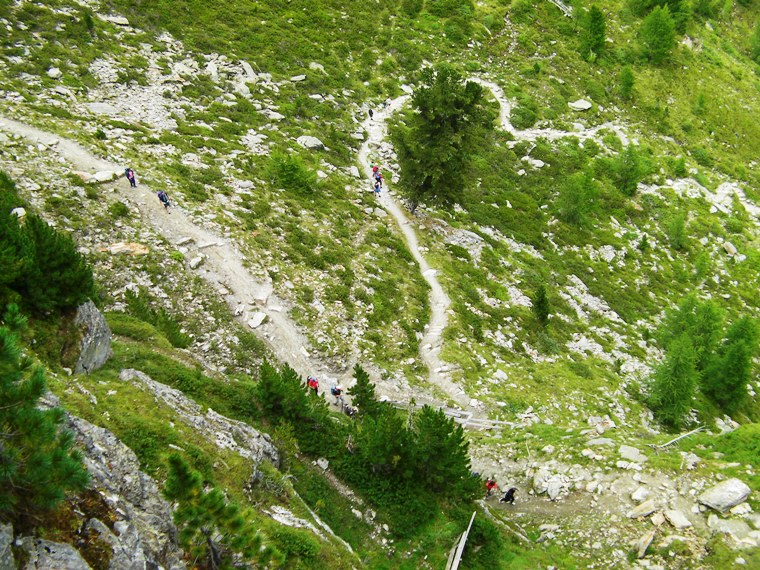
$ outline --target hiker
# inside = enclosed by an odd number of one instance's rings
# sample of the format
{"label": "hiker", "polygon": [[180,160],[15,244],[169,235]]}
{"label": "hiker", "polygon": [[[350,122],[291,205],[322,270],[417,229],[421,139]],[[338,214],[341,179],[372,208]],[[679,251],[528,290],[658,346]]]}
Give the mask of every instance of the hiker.
{"label": "hiker", "polygon": [[167,194],[162,190],[157,193],[157,195],[160,201],[164,206],[167,211],[171,204]]}
{"label": "hiker", "polygon": [[373,118],[373,114],[374,114],[372,109],[370,108],[368,112],[370,120],[374,119]]}
{"label": "hiker", "polygon": [[334,403],[336,406],[339,405],[344,406],[345,404],[342,394],[342,390],[343,390],[341,385],[331,387],[331,394],[336,398]]}
{"label": "hiker", "polygon": [[485,498],[487,498],[494,492],[498,489],[498,485],[495,480],[496,479],[490,478],[486,481],[486,493]]}
{"label": "hiker", "polygon": [[379,198],[381,189],[381,186],[379,181],[375,181],[374,186],[374,190],[375,196]]}
{"label": "hiker", "polygon": [[385,100],[384,100],[382,104],[382,108],[385,110],[387,107],[389,103],[387,99]]}
{"label": "hiker", "polygon": [[515,496],[515,494],[517,490],[516,488],[510,488],[505,492],[504,497],[503,497],[499,500],[499,504],[505,502],[510,504],[514,504]]}
{"label": "hiker", "polygon": [[131,187],[136,187],[136,179],[134,171],[130,168],[126,168],[128,169],[125,169],[125,175],[130,184]]}
{"label": "hiker", "polygon": [[350,418],[354,417],[356,413],[356,409],[348,405],[345,405],[343,412]]}
{"label": "hiker", "polygon": [[307,384],[310,389],[313,389],[316,396],[319,396],[319,383],[317,379],[315,377],[309,376],[307,379]]}
{"label": "hiker", "polygon": [[379,171],[379,166],[375,164],[371,164],[372,168],[373,176],[377,174]]}
{"label": "hiker", "polygon": [[383,178],[382,174],[378,171],[374,173],[374,179],[382,188]]}

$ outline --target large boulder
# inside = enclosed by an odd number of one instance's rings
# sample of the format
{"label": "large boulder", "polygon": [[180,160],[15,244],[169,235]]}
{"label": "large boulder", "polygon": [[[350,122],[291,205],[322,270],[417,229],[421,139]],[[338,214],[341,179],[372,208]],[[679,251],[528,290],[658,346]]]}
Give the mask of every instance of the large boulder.
{"label": "large boulder", "polygon": [[17,543],[26,554],[27,560],[24,570],[47,570],[54,569],[77,570],[92,570],[89,565],[72,545],[59,543],[32,537],[23,537]]}
{"label": "large boulder", "polygon": [[581,99],[574,101],[567,104],[572,110],[579,111],[584,111],[589,109],[593,106],[591,102],[583,99]]}
{"label": "large boulder", "polygon": [[105,319],[92,301],[88,301],[78,307],[74,323],[82,333],[79,357],[75,366],[75,373],[88,373],[102,367],[111,355],[111,332]]}
{"label": "large boulder", "polygon": [[296,140],[298,144],[305,148],[313,150],[324,149],[325,147],[324,143],[319,139],[312,136],[304,135],[297,138]]}
{"label": "large boulder", "polygon": [[739,504],[746,500],[752,490],[745,483],[740,480],[735,478],[731,478],[720,483],[708,489],[698,497],[699,502],[717,511],[722,513]]}

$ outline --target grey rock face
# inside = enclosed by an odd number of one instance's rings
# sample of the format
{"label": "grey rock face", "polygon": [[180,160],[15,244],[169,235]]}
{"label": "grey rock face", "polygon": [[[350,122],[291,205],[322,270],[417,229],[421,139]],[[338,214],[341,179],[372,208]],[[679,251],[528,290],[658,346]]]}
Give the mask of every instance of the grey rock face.
{"label": "grey rock face", "polygon": [[24,537],[18,541],[18,545],[27,553],[29,558],[25,566],[25,570],[46,570],[55,569],[78,570],[91,570],[91,568],[74,547],[68,544],[57,543],[31,537]]}
{"label": "grey rock face", "polygon": [[13,529],[10,525],[0,524],[0,570],[16,570],[16,566],[11,547],[13,539]]}
{"label": "grey rock face", "polygon": [[[110,533],[103,538],[113,545],[116,557],[122,552],[125,558],[146,561],[147,568],[161,566],[167,569],[177,570],[185,567],[181,560],[181,551],[177,544],[176,529],[172,521],[170,505],[161,497],[157,484],[151,477],[140,471],[136,455],[111,432],[74,416],[67,416],[67,428],[75,434],[77,442],[83,451],[85,465],[92,477],[91,486],[103,495],[117,514],[118,519],[115,525],[118,535],[112,533],[99,521],[91,520],[88,524],[100,533],[104,529]],[[38,568],[70,568],[63,565],[49,565]]]}
{"label": "grey rock face", "polygon": [[111,332],[105,319],[92,302],[89,300],[78,308],[75,323],[82,330],[83,334],[80,344],[80,354],[75,367],[75,373],[88,373],[102,367],[111,355]]}
{"label": "grey rock face", "polygon": [[259,432],[247,424],[221,415],[210,409],[204,412],[203,408],[179,391],[155,381],[141,371],[126,369],[120,372],[120,380],[140,383],[149,389],[157,399],[163,402],[173,410],[181,420],[189,425],[201,436],[222,449],[229,449],[246,458],[251,459],[256,463],[266,460],[276,465],[279,465],[279,454],[268,435]]}
{"label": "grey rock face", "polygon": [[739,479],[733,478],[722,482],[708,489],[698,497],[699,502],[721,513],[726,511],[744,501],[749,495],[752,489]]}

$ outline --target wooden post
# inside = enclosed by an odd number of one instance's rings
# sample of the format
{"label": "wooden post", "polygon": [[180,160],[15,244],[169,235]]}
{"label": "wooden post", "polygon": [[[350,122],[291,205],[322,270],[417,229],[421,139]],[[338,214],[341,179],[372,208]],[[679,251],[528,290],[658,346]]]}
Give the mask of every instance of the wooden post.
{"label": "wooden post", "polygon": [[467,528],[462,534],[452,549],[449,556],[446,567],[446,570],[458,570],[459,565],[468,536],[476,514],[475,510],[471,517],[471,519]]}

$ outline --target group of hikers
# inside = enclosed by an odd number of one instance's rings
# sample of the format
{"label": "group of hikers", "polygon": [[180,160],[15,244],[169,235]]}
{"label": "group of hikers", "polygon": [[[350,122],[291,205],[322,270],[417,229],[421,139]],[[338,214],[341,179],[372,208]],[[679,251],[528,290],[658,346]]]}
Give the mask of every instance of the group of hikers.
{"label": "group of hikers", "polygon": [[382,173],[381,174],[378,164],[371,164],[372,171],[372,175],[374,182],[374,191],[376,196],[379,197],[383,182],[384,179]]}
{"label": "group of hikers", "polygon": [[[137,182],[135,172],[131,167],[125,168],[125,178],[130,182],[130,187],[135,188],[137,187]],[[157,192],[157,196],[160,202],[168,212],[169,207],[172,205],[166,192],[162,190]]]}
{"label": "group of hikers", "polygon": [[[496,481],[494,477],[491,477],[486,480],[485,486],[486,488],[486,493],[484,499],[488,499],[491,495],[497,493],[499,489],[499,486]],[[504,496],[500,498],[499,503],[505,503],[514,504],[515,496],[517,489],[513,487],[505,491]]]}
{"label": "group of hikers", "polygon": [[[338,384],[336,385],[332,385],[330,389],[330,393],[335,399],[333,404],[340,407],[340,408],[347,416],[352,417],[356,414],[356,409],[347,404],[343,396],[343,389],[342,385]],[[309,375],[306,380],[307,388],[314,391],[315,396],[319,396],[319,381],[316,377]]]}

